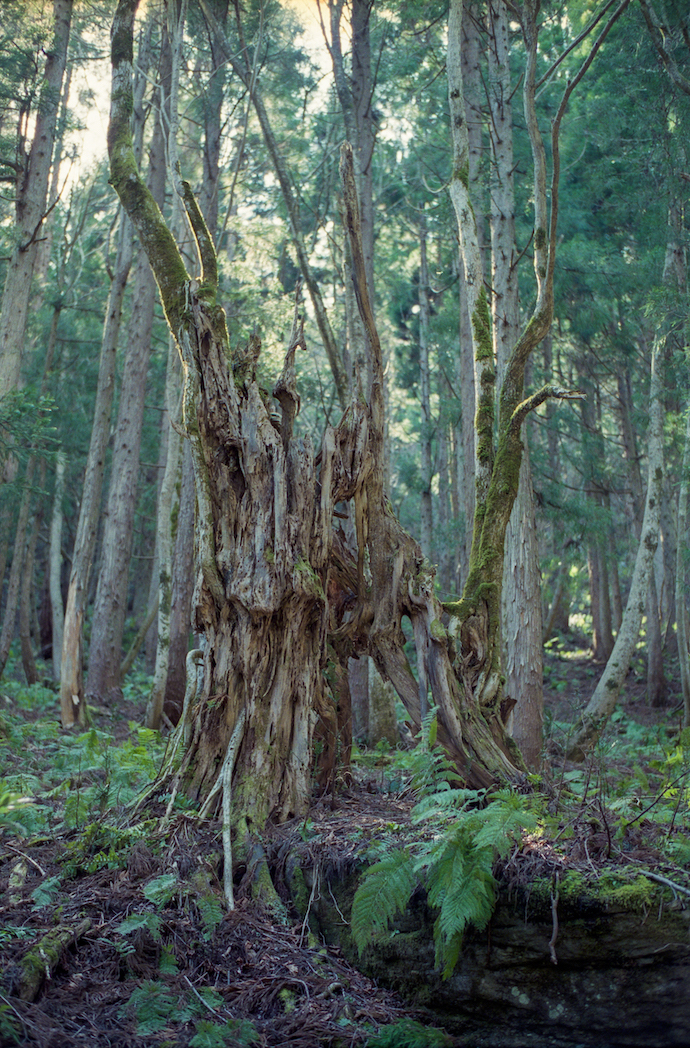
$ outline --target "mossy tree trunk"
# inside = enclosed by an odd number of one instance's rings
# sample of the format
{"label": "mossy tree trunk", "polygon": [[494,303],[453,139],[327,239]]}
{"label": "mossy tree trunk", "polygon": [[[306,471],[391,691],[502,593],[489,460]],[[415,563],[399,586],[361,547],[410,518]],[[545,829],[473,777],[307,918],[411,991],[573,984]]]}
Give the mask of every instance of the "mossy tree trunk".
{"label": "mossy tree trunk", "polygon": [[498,407],[497,438],[495,434],[495,365],[489,309],[482,279],[476,220],[469,195],[469,147],[461,61],[463,0],[450,0],[447,62],[453,153],[450,193],[457,219],[471,321],[477,390],[476,435],[476,504],[469,570],[461,599],[443,606],[457,621],[456,630],[460,650],[455,664],[467,697],[464,701],[487,723],[498,747],[506,754],[515,753],[504,727],[508,711],[503,705],[502,669],[500,645],[500,615],[507,527],[518,491],[523,449],[520,430],[528,414],[549,399],[568,399],[582,395],[547,385],[530,396],[524,396],[525,367],[532,351],[548,335],[553,314],[553,294],[560,166],[559,129],[570,94],[585,73],[613,22],[627,5],[623,3],[609,19],[576,76],[570,80],[551,126],[552,173],[550,213],[547,202],[547,155],[536,117],[537,23],[539,0],[526,0],[515,13],[520,22],[526,50],[526,64],[523,80],[523,108],[531,146],[534,177],[534,231],[533,246],[537,301],[506,362]]}

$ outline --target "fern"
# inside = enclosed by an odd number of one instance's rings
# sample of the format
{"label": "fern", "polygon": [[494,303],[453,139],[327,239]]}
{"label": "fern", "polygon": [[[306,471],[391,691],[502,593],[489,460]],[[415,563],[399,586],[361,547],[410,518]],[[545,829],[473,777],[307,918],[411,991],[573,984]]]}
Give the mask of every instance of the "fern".
{"label": "fern", "polygon": [[477,820],[483,824],[473,840],[476,848],[489,847],[493,849],[498,857],[505,857],[515,840],[520,838],[524,830],[533,830],[537,823],[536,813],[529,808],[524,797],[508,789],[503,789],[495,794],[487,807],[477,812]]}
{"label": "fern", "polygon": [[429,1027],[409,1018],[405,1018],[391,1025],[380,1027],[379,1032],[367,1040],[366,1048],[445,1048],[452,1043],[451,1038],[444,1032],[433,1027]]}
{"label": "fern", "polygon": [[407,757],[407,767],[411,774],[411,784],[414,791],[418,796],[425,796],[437,790],[450,789],[450,783],[458,780],[457,769],[442,748],[436,745],[438,724],[436,707],[432,707],[423,719],[418,737],[418,744]]}
{"label": "fern", "polygon": [[144,929],[148,931],[156,942],[160,942],[162,937],[161,933],[162,921],[160,915],[156,913],[141,913],[137,914],[132,914],[123,920],[115,929],[120,935],[127,935],[137,930]]}
{"label": "fern", "polygon": [[210,941],[216,929],[223,919],[223,912],[219,898],[212,894],[205,894],[199,896],[195,901],[203,926],[203,938],[206,942]]}
{"label": "fern", "polygon": [[168,903],[174,895],[178,885],[177,877],[173,874],[164,874],[148,882],[143,889],[143,893],[145,897],[160,909]]}
{"label": "fern", "polygon": [[189,1043],[191,1048],[248,1048],[260,1040],[260,1035],[254,1025],[249,1020],[234,1020],[230,1019],[223,1026],[208,1020],[203,1020],[196,1024],[196,1033]]}
{"label": "fern", "polygon": [[137,1034],[141,1036],[157,1032],[163,1029],[168,1023],[174,1011],[176,1003],[175,999],[158,984],[152,981],[145,981],[139,988],[135,989],[126,1005],[121,1008],[119,1014],[121,1015],[134,1010],[137,1023]]}
{"label": "fern", "polygon": [[352,935],[360,955],[374,936],[386,930],[389,922],[396,914],[404,910],[417,883],[413,858],[409,851],[395,850],[369,868],[353,899],[351,918]]}
{"label": "fern", "polygon": [[52,904],[59,893],[60,887],[62,882],[60,876],[54,876],[46,879],[31,892],[31,897],[35,903],[34,909],[38,909]]}
{"label": "fern", "polygon": [[436,963],[446,979],[452,974],[460,953],[464,934],[470,925],[480,930],[487,926],[495,906],[495,884],[493,866],[496,860],[506,854],[524,831],[535,826],[537,817],[528,807],[525,798],[507,789],[496,792],[487,803],[486,792],[451,788],[448,782],[435,782],[432,791],[421,797],[412,814],[413,823],[424,826],[425,835],[409,847],[391,852],[368,870],[354,898],[352,913],[352,930],[355,943],[361,953],[373,934],[385,930],[390,920],[406,906],[415,884],[420,881],[427,890],[429,904],[438,911],[434,929]]}

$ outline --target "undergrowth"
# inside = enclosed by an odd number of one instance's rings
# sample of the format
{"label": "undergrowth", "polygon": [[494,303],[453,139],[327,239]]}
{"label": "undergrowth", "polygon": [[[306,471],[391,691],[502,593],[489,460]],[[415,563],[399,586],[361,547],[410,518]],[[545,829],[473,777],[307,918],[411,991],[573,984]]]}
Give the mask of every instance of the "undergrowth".
{"label": "undergrowth", "polygon": [[[436,914],[434,933],[437,965],[446,979],[453,973],[467,928],[483,929],[491,918],[496,902],[495,872],[498,861],[519,850],[527,836],[532,847],[556,845],[558,854],[573,867],[564,874],[570,882],[563,895],[581,892],[598,897],[603,904],[645,912],[656,889],[639,864],[646,861],[651,872],[661,862],[676,878],[684,892],[690,873],[690,730],[669,729],[668,723],[643,726],[622,709],[617,711],[588,762],[578,768],[553,760],[549,775],[531,776],[533,793],[528,796],[506,789],[489,792],[457,789],[453,769],[436,742],[436,718],[431,710],[413,750],[377,754],[379,767],[386,765],[380,781],[402,782],[404,792],[412,790],[416,801],[411,814],[412,829],[368,845],[366,857],[373,861],[354,896],[351,921],[353,939],[361,956],[378,936],[389,934],[391,924],[404,910],[419,887]],[[587,873],[578,872],[577,850],[585,850]],[[598,861],[595,867],[587,842]]]}
{"label": "undergrowth", "polygon": [[534,829],[537,821],[532,800],[505,789],[488,796],[487,792],[453,788],[456,772],[436,743],[437,720],[432,710],[424,723],[418,745],[408,758],[411,785],[418,800],[412,812],[413,833],[404,844],[389,851],[367,871],[354,896],[351,919],[353,940],[361,954],[377,935],[385,933],[392,919],[404,911],[416,887],[424,886],[429,904],[438,912],[434,927],[436,962],[446,979],[452,974],[458,959],[465,930],[471,925],[481,930],[488,922],[495,907],[495,884],[493,869],[497,859],[504,857],[526,829]]}
{"label": "undergrowth", "polygon": [[[94,725],[76,734],[62,732],[59,723],[59,705],[57,693],[42,685],[23,686],[9,681],[4,683],[0,703],[0,825],[24,838],[84,829],[97,821],[110,822],[122,815],[157,774],[164,748],[158,733],[130,720],[125,738],[116,740],[114,732]],[[121,713],[126,716],[126,702]]]}

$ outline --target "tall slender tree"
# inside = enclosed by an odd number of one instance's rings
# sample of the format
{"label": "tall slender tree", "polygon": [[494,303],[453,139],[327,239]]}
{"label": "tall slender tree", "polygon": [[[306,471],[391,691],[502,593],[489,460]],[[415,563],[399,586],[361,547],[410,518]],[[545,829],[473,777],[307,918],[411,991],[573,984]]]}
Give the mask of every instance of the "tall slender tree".
{"label": "tall slender tree", "polygon": [[0,399],[18,386],[24,346],[32,283],[47,208],[49,183],[61,93],[67,58],[73,6],[73,0],[53,0],[54,33],[47,51],[42,85],[37,108],[31,147],[26,151],[20,127],[17,161],[15,165],[16,179],[15,211],[16,217],[15,245],[7,269],[0,311]]}

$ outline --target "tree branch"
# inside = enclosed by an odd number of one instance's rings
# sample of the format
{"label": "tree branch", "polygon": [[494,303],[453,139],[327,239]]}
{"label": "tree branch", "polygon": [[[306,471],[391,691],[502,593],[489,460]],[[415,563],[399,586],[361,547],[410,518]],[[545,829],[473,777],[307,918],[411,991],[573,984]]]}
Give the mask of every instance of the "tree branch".
{"label": "tree branch", "polygon": [[647,27],[653,43],[656,49],[661,63],[668,73],[672,81],[686,94],[690,95],[690,80],[681,73],[675,61],[672,57],[666,45],[666,38],[664,34],[658,17],[648,0],[640,0],[640,4]]}

